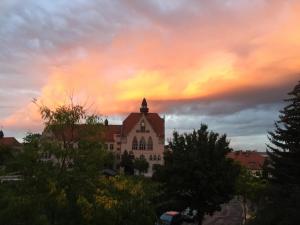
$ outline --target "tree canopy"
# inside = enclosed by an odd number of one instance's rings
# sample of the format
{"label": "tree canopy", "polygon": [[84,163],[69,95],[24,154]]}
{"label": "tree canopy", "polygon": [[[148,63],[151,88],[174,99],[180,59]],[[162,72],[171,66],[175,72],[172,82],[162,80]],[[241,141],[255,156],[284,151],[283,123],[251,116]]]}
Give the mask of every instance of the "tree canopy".
{"label": "tree canopy", "polygon": [[275,124],[275,128],[273,132],[269,132],[269,137],[270,143],[268,146],[268,154],[270,158],[269,163],[271,164],[268,168],[270,176],[270,187],[267,200],[264,209],[259,212],[255,221],[254,224],[277,225],[300,224],[299,212],[300,210],[300,83],[299,81],[292,91],[288,93],[289,97],[285,100],[288,104],[280,112],[279,120]]}
{"label": "tree canopy", "polygon": [[[59,107],[53,110],[46,107],[41,107],[41,113],[46,125],[43,134],[28,134],[24,139],[24,149],[15,159],[14,168],[21,176],[21,180],[14,182],[7,182],[0,185],[0,224],[15,225],[38,225],[49,224],[54,225],[107,224],[122,225],[121,221],[127,221],[129,225],[134,225],[143,218],[146,225],[153,224],[154,215],[150,201],[152,193],[148,188],[152,184],[144,185],[144,182],[125,177],[108,178],[102,175],[102,171],[113,164],[112,153],[105,149],[102,140],[94,137],[101,137],[101,132],[103,125],[96,116],[87,114],[83,107],[73,104]],[[139,205],[140,209],[134,209],[133,205]],[[136,219],[138,213],[142,214]]]}
{"label": "tree canopy", "polygon": [[189,207],[198,210],[200,218],[200,223],[203,216],[207,213],[211,214],[215,211],[220,209],[220,204],[227,202],[232,198],[235,192],[235,185],[236,179],[239,173],[239,166],[225,156],[231,151],[226,135],[220,135],[212,131],[208,131],[207,125],[201,125],[200,129],[195,130],[191,133],[180,134],[175,131],[172,140],[169,144],[171,150],[166,152],[164,156],[165,162],[163,166],[157,166],[153,178],[163,183],[164,185],[161,208],[163,210],[166,208],[180,210]]}

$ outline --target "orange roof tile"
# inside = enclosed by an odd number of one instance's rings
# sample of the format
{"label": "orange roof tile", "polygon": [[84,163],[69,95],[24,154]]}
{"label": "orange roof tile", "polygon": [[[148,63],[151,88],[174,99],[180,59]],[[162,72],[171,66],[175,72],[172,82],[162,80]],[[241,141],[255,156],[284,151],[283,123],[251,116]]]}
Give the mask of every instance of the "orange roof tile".
{"label": "orange roof tile", "polygon": [[135,126],[142,116],[143,115],[145,115],[146,118],[152,127],[159,137],[163,138],[164,136],[164,119],[163,119],[156,113],[144,113],[146,114],[140,113],[132,113],[123,121],[122,132],[122,136],[127,136],[128,134],[133,128]]}
{"label": "orange roof tile", "polygon": [[8,146],[13,147],[20,146],[21,144],[13,137],[2,137],[4,138],[0,138],[0,145]]}
{"label": "orange roof tile", "polygon": [[247,152],[239,151],[233,151],[235,152],[231,152],[226,156],[228,157],[239,162],[241,165],[251,170],[260,170],[262,167],[266,158],[261,154],[255,151],[245,151]]}

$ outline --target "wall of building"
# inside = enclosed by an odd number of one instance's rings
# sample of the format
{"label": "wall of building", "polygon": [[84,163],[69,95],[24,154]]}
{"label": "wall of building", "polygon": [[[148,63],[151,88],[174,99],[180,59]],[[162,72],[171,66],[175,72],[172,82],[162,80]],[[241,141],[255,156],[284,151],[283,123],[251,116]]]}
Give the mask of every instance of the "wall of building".
{"label": "wall of building", "polygon": [[[145,176],[151,176],[153,172],[152,168],[154,164],[163,164],[164,141],[160,139],[157,135],[144,115],[143,115],[139,121],[133,128],[129,134],[127,135],[126,139],[122,141],[121,146],[121,153],[122,155],[125,150],[130,151],[132,151],[136,159],[142,156],[143,155],[147,161],[148,161],[149,165],[148,173],[145,174]],[[136,137],[139,143],[140,139],[144,137],[146,141],[146,150],[132,150],[132,144],[134,137]],[[153,137],[152,138],[153,144],[153,150],[147,150],[147,144],[149,136]],[[140,129],[140,125],[142,120],[144,121],[145,125],[145,132],[141,132]],[[156,160],[153,160],[154,156],[156,157]],[[150,156],[152,156],[152,160],[150,160]]]}

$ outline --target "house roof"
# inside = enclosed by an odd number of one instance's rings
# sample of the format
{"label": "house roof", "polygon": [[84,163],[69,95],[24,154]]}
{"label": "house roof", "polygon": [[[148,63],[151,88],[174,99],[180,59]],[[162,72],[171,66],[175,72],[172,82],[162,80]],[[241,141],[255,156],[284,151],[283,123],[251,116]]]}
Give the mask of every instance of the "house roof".
{"label": "house roof", "polygon": [[20,144],[14,137],[2,137],[4,138],[0,138],[0,145],[6,146],[13,147],[21,146],[21,142]]}
{"label": "house roof", "polygon": [[85,124],[77,124],[73,129],[70,127],[66,127],[63,129],[55,129],[55,127],[50,128],[51,133],[54,134],[57,139],[62,140],[63,138],[68,141],[75,140],[73,141],[78,141],[81,139],[96,141],[114,142],[114,136],[115,134],[120,135],[121,133],[121,129],[122,125],[104,125],[106,126],[99,125],[101,126],[95,125],[93,126]]}
{"label": "house roof", "polygon": [[164,119],[163,119],[156,113],[132,113],[123,121],[122,132],[122,136],[127,136],[128,134],[138,122],[141,118],[144,115],[147,120],[150,124],[153,129],[159,137],[163,138],[164,136]]}
{"label": "house roof", "polygon": [[231,152],[226,156],[228,157],[239,162],[241,165],[251,170],[258,170],[262,169],[263,164],[266,159],[263,155],[255,151],[233,151],[235,152]]}
{"label": "house roof", "polygon": [[121,133],[121,131],[122,125],[106,125],[104,128],[104,141],[109,142],[113,142],[114,140],[114,135],[120,135]]}

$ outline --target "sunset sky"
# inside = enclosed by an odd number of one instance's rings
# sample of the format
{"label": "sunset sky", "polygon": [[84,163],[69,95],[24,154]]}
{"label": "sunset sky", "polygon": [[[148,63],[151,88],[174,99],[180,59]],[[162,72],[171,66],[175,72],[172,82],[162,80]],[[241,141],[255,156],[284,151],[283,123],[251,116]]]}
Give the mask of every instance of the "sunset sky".
{"label": "sunset sky", "polygon": [[76,102],[87,106],[91,112],[101,114],[113,123],[120,123],[129,112],[138,111],[142,98],[146,97],[151,111],[166,117],[166,133],[169,138],[173,130],[184,132],[200,127],[201,122],[208,124],[209,128],[220,133],[227,133],[233,148],[238,149],[255,149],[263,151],[267,142],[267,131],[272,130],[279,111],[284,105],[283,100],[300,78],[300,0],[125,0],[0,0],[0,125],[6,136],[16,136],[20,141],[27,131],[34,132],[41,131],[43,125],[36,106],[31,102],[34,97],[40,103],[53,107],[67,102],[69,96],[73,95]]}

